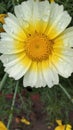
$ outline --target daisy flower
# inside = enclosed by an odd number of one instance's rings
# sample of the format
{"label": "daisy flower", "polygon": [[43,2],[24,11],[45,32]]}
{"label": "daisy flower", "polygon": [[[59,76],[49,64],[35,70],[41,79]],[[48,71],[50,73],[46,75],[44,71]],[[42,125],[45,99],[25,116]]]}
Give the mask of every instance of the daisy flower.
{"label": "daisy flower", "polygon": [[[4,18],[7,17],[7,14],[0,14],[0,24],[4,24]],[[0,26],[0,32],[4,32],[4,30],[2,26]]]}
{"label": "daisy flower", "polygon": [[69,14],[64,9],[63,5],[58,5],[57,3],[53,2],[49,3],[48,0],[43,1],[41,2],[37,0],[36,1],[32,0],[28,0],[28,1],[23,2],[19,5],[15,6],[15,15],[8,13],[8,16],[9,17],[5,18],[5,24],[3,25],[4,29],[7,32],[1,33],[0,48],[0,53],[2,53],[1,57],[0,58],[5,68],[4,70],[9,74],[9,77],[13,77],[16,80],[21,79],[19,78],[23,77],[23,84],[26,88],[26,86],[39,87],[48,85],[48,87],[52,87],[54,85],[59,83],[59,75],[64,76],[62,77],[68,78],[71,74],[73,71],[73,27],[67,28],[66,28],[69,24],[71,20],[71,18]]}
{"label": "daisy flower", "polygon": [[69,124],[65,124],[63,125],[61,120],[58,120],[56,121],[58,125],[55,129],[56,130],[72,130],[72,126]]}
{"label": "daisy flower", "polygon": [[7,129],[3,122],[1,120],[0,123],[0,129],[3,130],[7,130]]}
{"label": "daisy flower", "polygon": [[5,17],[7,17],[7,14],[0,14],[0,23],[4,24],[2,23],[6,22],[4,20]]}
{"label": "daisy flower", "polygon": [[50,2],[54,2],[54,0],[50,0]]}

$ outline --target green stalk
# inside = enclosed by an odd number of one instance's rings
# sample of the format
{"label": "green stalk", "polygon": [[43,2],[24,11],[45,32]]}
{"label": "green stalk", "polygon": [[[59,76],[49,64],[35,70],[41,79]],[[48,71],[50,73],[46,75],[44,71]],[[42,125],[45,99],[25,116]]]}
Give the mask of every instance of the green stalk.
{"label": "green stalk", "polygon": [[73,101],[70,95],[64,87],[60,84],[59,85],[59,86],[63,91],[71,102],[73,103]]}
{"label": "green stalk", "polygon": [[11,112],[9,116],[7,127],[8,130],[9,128],[12,120],[13,114],[13,112],[15,101],[18,88],[18,81],[17,81],[14,94],[13,97],[11,108]]}
{"label": "green stalk", "polygon": [[5,73],[0,83],[0,92],[5,83],[7,79],[8,74],[6,73]]}

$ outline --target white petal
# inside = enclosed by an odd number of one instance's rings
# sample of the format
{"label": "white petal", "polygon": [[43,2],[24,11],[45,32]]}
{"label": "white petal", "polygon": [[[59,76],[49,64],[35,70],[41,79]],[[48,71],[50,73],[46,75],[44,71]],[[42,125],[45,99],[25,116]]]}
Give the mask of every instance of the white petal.
{"label": "white petal", "polygon": [[9,18],[18,26],[19,26],[20,30],[22,28],[23,31],[24,29],[25,28],[29,26],[28,22],[24,21],[23,20],[22,18],[18,18],[12,14],[10,13],[8,13]]}
{"label": "white petal", "polygon": [[[38,23],[35,26],[36,31],[41,33],[44,33],[45,30],[46,30],[48,24],[48,21],[49,21],[49,15],[50,15],[50,5],[49,2],[47,0],[46,1],[42,1],[37,4],[37,9],[38,11],[36,12],[37,13],[37,19],[35,18],[36,20],[38,20]],[[34,8],[34,10],[36,9]],[[34,16],[36,16],[36,14]],[[34,24],[35,22],[33,24]],[[38,13],[37,12],[38,12]]]}
{"label": "white petal", "polygon": [[38,63],[37,65],[38,69],[38,72],[37,81],[35,85],[36,88],[41,87],[45,87],[47,84],[45,81],[42,71],[42,63]]}
{"label": "white petal", "polygon": [[16,15],[15,17],[12,13],[8,13],[8,17],[10,21],[11,20],[15,25],[19,27],[19,22],[17,18],[16,19]]}
{"label": "white petal", "polygon": [[0,56],[0,59],[3,63],[5,67],[10,67],[15,64],[21,60],[25,58],[25,54],[23,53],[22,55],[21,53],[16,55],[14,54],[12,54],[8,55],[10,54],[5,54],[4,56],[4,54]]}
{"label": "white petal", "polygon": [[8,18],[5,18],[5,25],[4,23],[3,27],[8,34],[10,36],[14,38],[15,39],[22,41],[25,41],[23,40],[27,37],[26,36],[24,32],[20,26],[19,26],[15,20],[10,17],[6,17]]}
{"label": "white petal", "polygon": [[62,32],[63,32],[66,27],[67,27],[71,20],[71,18],[67,12],[65,11],[63,11],[63,7],[61,4],[61,6],[53,2],[51,5],[50,17],[49,18],[49,22],[46,32],[47,30],[47,33],[50,39],[54,39],[56,37]]}
{"label": "white petal", "polygon": [[38,4],[40,3],[37,1],[35,2],[33,2],[33,10],[32,19],[35,24],[35,20],[36,21],[40,20],[39,8]]}
{"label": "white petal", "polygon": [[[41,16],[42,20],[46,20],[47,18],[45,17],[48,17],[49,13],[49,2],[48,1],[42,2],[38,2],[40,1],[36,0],[36,2],[33,0],[29,0],[25,2],[21,2],[23,3],[20,5],[15,6],[15,13],[19,20],[19,18],[21,18],[25,21],[33,21],[41,19],[40,18]],[[47,12],[47,16],[46,14]]]}
{"label": "white petal", "polygon": [[32,63],[29,69],[25,75],[23,81],[23,83],[24,87],[29,86],[34,87],[37,80],[37,63],[36,62],[32,62]]}
{"label": "white petal", "polygon": [[21,2],[23,3],[20,5],[15,6],[15,13],[18,19],[23,19],[23,21],[29,21],[32,17],[32,0],[29,0],[25,2]]}
{"label": "white petal", "polygon": [[[69,50],[67,54],[64,53],[63,55],[55,54],[54,55],[54,59],[52,56],[52,62],[59,74],[64,77],[67,78],[70,76],[73,71],[73,55],[70,54],[71,55],[67,55],[70,53],[71,49],[70,52]],[[59,60],[57,63],[56,60],[57,56],[59,59]],[[71,53],[73,54],[73,52]]]}
{"label": "white petal", "polygon": [[[49,88],[50,88],[54,85],[59,83],[59,80],[57,72],[53,65],[50,63],[52,61],[45,61],[43,62],[42,63],[42,70],[44,78]],[[45,65],[45,70],[44,68]],[[50,64],[50,65],[49,66],[49,64]]]}
{"label": "white petal", "polygon": [[[6,71],[9,75],[9,77],[12,77],[16,80],[20,79],[28,70],[31,64],[31,60],[27,61],[26,55],[25,58],[24,56],[21,60],[21,58],[17,60],[16,58],[14,61],[9,61],[6,63],[4,63],[4,64],[5,68],[5,73]],[[3,62],[5,62],[6,58],[4,61],[5,56],[3,57],[2,55],[1,59]],[[27,66],[25,63],[28,62]],[[7,59],[10,60],[12,59]],[[9,58],[9,57],[8,56],[8,58]],[[12,56],[12,58],[13,58],[13,57]],[[9,63],[8,64],[8,62],[9,62]],[[24,65],[23,63],[24,62]]]}
{"label": "white petal", "polygon": [[43,1],[39,2],[38,7],[39,5],[38,10],[39,8],[40,19],[43,21],[48,22],[50,13],[50,6],[49,1],[45,0],[47,1]]}
{"label": "white petal", "polygon": [[59,39],[62,39],[64,44],[64,46],[71,47],[73,47],[73,27],[70,27],[66,29],[59,37],[55,39],[55,44],[56,42],[59,43],[62,41]]}
{"label": "white petal", "polygon": [[0,41],[0,53],[8,54],[19,53],[24,51],[24,43],[23,42],[15,41],[6,41],[2,40],[4,41]]}
{"label": "white petal", "polygon": [[9,77],[12,77],[16,80],[20,79],[23,75],[24,75],[25,71],[24,67],[18,64],[15,65],[9,68],[7,68],[7,67],[3,70],[9,74]]}
{"label": "white petal", "polygon": [[15,40],[6,33],[4,32],[2,33],[1,34],[1,39],[0,40],[3,41],[9,41],[7,42],[11,41]]}
{"label": "white petal", "polygon": [[[33,2],[33,10],[32,21],[34,28],[37,32],[39,31],[43,33],[45,30],[47,26],[49,18],[50,12],[50,6],[48,1],[43,1],[39,2],[38,0],[35,2]],[[37,23],[38,22],[40,23],[38,24],[39,26],[38,28]]]}

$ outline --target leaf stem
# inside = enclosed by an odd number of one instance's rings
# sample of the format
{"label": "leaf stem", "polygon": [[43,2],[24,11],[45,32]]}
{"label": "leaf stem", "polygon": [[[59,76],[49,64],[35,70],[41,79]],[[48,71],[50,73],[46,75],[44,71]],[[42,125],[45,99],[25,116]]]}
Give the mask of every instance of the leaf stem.
{"label": "leaf stem", "polygon": [[15,101],[18,88],[18,86],[19,82],[17,81],[14,94],[13,97],[11,108],[11,112],[9,116],[7,127],[7,129],[9,129],[12,119],[13,116],[13,112]]}

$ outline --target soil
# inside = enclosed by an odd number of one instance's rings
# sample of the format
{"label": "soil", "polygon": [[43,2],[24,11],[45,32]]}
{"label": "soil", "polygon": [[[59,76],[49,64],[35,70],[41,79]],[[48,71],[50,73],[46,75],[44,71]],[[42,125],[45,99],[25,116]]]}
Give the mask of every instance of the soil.
{"label": "soil", "polygon": [[27,125],[23,123],[16,123],[14,118],[13,121],[14,119],[13,123],[12,130],[25,130],[23,129],[28,130],[54,130],[54,126],[48,126],[47,122],[48,124],[49,122],[48,123],[47,120],[48,118],[46,113],[44,112],[43,111],[43,104],[40,102],[34,102],[33,109],[33,111],[30,115],[30,116],[29,120],[31,124],[29,125]]}
{"label": "soil", "polygon": [[[33,103],[32,107],[32,111],[29,116],[28,118],[30,119],[26,119],[30,121],[30,125],[27,125],[23,123],[19,122],[17,122],[15,121],[15,117],[13,117],[13,118],[12,125],[13,123],[11,130],[25,130],[23,129],[28,130],[54,130],[54,126],[53,125],[49,126],[48,124],[49,124],[48,120],[47,122],[48,116],[46,112],[44,112],[44,107],[45,107],[43,103],[41,102],[39,94],[32,94],[31,97],[31,99]],[[24,113],[22,112],[19,116],[26,118]],[[18,116],[17,114],[16,116]]]}

